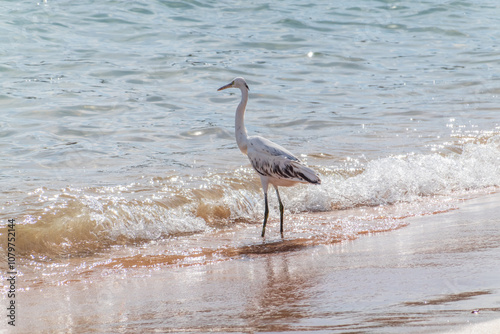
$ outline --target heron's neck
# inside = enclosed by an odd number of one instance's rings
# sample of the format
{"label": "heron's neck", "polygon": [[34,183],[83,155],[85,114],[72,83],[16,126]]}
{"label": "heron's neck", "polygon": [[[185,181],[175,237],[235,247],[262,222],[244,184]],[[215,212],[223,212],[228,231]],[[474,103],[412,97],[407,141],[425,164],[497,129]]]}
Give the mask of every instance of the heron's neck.
{"label": "heron's neck", "polygon": [[235,121],[235,131],[236,141],[238,146],[242,153],[247,154],[247,147],[248,137],[246,129],[244,123],[244,116],[247,103],[248,99],[248,90],[244,88],[241,89],[242,96],[241,100],[236,110]]}

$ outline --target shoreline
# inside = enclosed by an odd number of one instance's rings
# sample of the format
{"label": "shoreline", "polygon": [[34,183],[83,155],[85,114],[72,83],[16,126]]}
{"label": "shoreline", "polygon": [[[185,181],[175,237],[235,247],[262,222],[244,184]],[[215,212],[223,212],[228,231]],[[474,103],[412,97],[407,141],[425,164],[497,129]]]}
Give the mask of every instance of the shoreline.
{"label": "shoreline", "polygon": [[65,281],[56,286],[34,286],[18,294],[19,315],[15,332],[31,332],[64,333],[70,328],[75,332],[181,332],[190,333],[209,332],[281,332],[304,331],[310,332],[411,333],[484,333],[494,333],[500,317],[500,292],[498,281],[500,274],[500,232],[498,226],[500,193],[461,202],[458,210],[427,216],[406,218],[407,226],[391,231],[364,235],[355,240],[323,245],[293,248],[275,252],[253,253],[226,261],[177,268],[165,266],[149,268],[104,269],[87,273],[78,281]]}

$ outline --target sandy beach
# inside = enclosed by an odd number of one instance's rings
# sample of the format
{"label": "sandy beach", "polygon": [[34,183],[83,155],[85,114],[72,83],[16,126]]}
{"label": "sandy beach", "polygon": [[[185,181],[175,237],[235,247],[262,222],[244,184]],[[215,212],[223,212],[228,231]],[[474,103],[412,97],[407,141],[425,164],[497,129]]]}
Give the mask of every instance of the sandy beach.
{"label": "sandy beach", "polygon": [[54,284],[36,284],[19,292],[17,325],[14,333],[121,333],[180,332],[185,333],[218,332],[240,333],[269,332],[366,333],[500,333],[500,291],[499,287],[500,265],[499,193],[461,202],[457,210],[427,216],[407,218],[408,225],[393,231],[365,235],[352,241],[302,247],[274,247],[272,251],[243,252],[231,259],[212,263],[180,266],[160,265],[125,268],[96,267],[79,277]]}

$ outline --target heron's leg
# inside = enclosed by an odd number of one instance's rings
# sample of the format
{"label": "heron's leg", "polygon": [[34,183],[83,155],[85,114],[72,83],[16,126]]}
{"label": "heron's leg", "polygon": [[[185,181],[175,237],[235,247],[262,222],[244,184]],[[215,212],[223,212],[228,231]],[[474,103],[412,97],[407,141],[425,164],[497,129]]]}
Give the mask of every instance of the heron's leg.
{"label": "heron's leg", "polygon": [[280,216],[280,230],[281,236],[283,239],[284,226],[283,222],[284,218],[284,207],[280,198],[280,195],[277,186],[274,186],[276,190],[277,197],[279,202]]}
{"label": "heron's leg", "polygon": [[261,236],[264,237],[265,233],[265,229],[268,217],[269,212],[268,205],[267,192],[264,193],[265,204],[264,221],[263,223],[262,234]]}
{"label": "heron's leg", "polygon": [[262,233],[262,237],[264,237],[265,233],[265,229],[269,213],[268,205],[268,201],[267,197],[268,187],[269,181],[267,177],[261,175],[261,182],[264,194],[265,204],[264,220],[263,225]]}

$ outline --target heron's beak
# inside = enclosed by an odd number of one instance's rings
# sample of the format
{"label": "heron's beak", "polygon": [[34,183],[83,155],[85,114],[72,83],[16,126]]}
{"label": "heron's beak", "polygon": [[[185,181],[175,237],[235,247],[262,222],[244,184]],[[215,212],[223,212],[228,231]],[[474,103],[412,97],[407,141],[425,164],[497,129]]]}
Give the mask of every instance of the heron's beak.
{"label": "heron's beak", "polygon": [[228,84],[219,88],[217,91],[219,91],[229,88],[231,88],[233,84],[233,82],[232,82]]}

